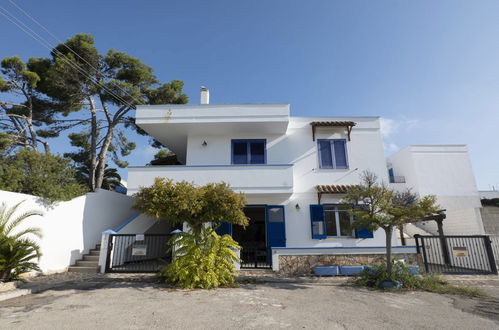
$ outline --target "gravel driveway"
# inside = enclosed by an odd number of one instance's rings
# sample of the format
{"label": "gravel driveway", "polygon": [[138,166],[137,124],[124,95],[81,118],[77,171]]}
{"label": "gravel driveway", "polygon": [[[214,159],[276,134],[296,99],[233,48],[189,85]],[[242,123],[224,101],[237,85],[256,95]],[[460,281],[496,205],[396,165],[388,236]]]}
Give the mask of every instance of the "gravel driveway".
{"label": "gravel driveway", "polygon": [[[320,281],[268,282],[246,284],[234,289],[200,290],[185,291],[166,288],[146,279],[129,279],[98,276],[64,284],[52,290],[0,302],[0,329],[222,329],[422,329],[491,329],[499,327],[499,323],[493,320],[494,316],[467,312],[461,309],[473,311],[484,301],[419,292],[405,293],[383,293],[349,287],[338,281]],[[493,280],[491,286],[496,291],[498,282]]]}

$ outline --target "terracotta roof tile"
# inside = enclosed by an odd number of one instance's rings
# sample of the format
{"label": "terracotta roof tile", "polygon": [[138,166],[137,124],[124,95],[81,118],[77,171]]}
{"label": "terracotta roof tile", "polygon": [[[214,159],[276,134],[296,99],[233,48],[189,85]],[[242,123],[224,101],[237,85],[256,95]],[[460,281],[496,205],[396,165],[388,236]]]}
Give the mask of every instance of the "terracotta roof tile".
{"label": "terracotta roof tile", "polygon": [[349,121],[322,121],[320,122],[311,122],[310,125],[315,126],[329,126],[338,127],[351,126],[355,126],[356,124],[355,122]]}

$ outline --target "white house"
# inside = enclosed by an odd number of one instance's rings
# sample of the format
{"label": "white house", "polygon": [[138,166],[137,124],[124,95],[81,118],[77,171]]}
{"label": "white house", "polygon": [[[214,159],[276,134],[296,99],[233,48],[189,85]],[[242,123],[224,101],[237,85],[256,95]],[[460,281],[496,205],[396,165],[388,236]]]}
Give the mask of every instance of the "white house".
{"label": "white house", "polygon": [[[480,234],[484,232],[480,210],[480,201],[466,147],[462,145],[410,146],[385,159],[378,117],[291,117],[289,104],[234,104],[216,105],[208,104],[208,89],[202,88],[200,105],[145,105],[137,107],[136,121],[139,126],[174,152],[177,158],[166,159],[167,165],[136,166],[128,169],[127,195],[101,190],[56,205],[46,206],[37,197],[0,191],[0,200],[12,205],[24,199],[23,209],[43,209],[46,216],[34,218],[29,224],[42,227],[45,236],[40,242],[43,256],[39,264],[44,272],[59,271],[69,268],[75,271],[133,271],[140,262],[150,271],[155,271],[165,253],[165,243],[172,228],[166,221],[159,222],[133,210],[133,195],[142,186],[150,186],[156,177],[170,178],[176,181],[186,180],[201,185],[212,182],[227,182],[235,191],[244,193],[247,200],[246,214],[251,220],[246,230],[225,223],[219,228],[219,232],[231,234],[241,245],[242,268],[267,267],[287,273],[309,273],[312,266],[321,264],[344,265],[363,265],[381,261],[385,252],[385,236],[383,231],[354,230],[349,226],[352,220],[339,204],[349,186],[360,183],[360,174],[366,170],[376,173],[380,179],[396,189],[411,189],[420,195],[433,194],[447,214],[444,224],[445,234]],[[408,263],[417,263],[415,246],[401,246],[393,235],[394,255]],[[406,227],[408,233],[437,234],[433,223]]]}
{"label": "white house", "polygon": [[[349,226],[352,220],[345,210],[338,206],[348,186],[358,184],[363,170],[375,172],[382,181],[389,182],[378,117],[290,117],[290,104],[230,104],[218,105],[208,104],[208,90],[203,88],[201,92],[201,104],[173,105],[145,105],[137,107],[136,122],[139,126],[176,154],[179,165],[128,167],[128,194],[132,195],[142,186],[151,185],[156,177],[170,178],[176,181],[186,180],[200,185],[212,182],[227,182],[235,191],[245,193],[247,201],[246,214],[251,220],[248,228],[243,230],[237,226],[225,225],[221,230],[232,235],[242,245],[241,258],[245,266],[269,264],[275,269],[299,266],[283,264],[291,259],[306,265],[317,256],[346,255],[356,255],[363,256],[384,253],[385,235],[381,229],[373,233],[366,230],[354,230]],[[414,247],[396,247],[395,253],[414,253]],[[298,258],[285,258],[292,255],[302,256]],[[398,244],[395,236],[392,244]]]}

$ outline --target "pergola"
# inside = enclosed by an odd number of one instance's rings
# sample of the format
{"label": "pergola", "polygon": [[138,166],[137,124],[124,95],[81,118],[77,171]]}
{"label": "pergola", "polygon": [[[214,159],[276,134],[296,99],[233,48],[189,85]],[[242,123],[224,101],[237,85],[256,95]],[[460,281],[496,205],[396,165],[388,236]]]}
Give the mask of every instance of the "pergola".
{"label": "pergola", "polygon": [[312,128],[313,141],[315,141],[315,135],[317,126],[318,127],[345,127],[347,131],[348,141],[352,140],[351,139],[350,135],[351,135],[352,128],[356,125],[356,123],[351,121],[323,121],[319,122],[311,122],[310,124]]}
{"label": "pergola", "polygon": [[347,191],[353,187],[357,186],[356,185],[344,184],[334,184],[330,185],[317,185],[316,187],[318,198],[318,204],[321,204],[321,201],[322,195],[327,194],[343,194],[347,193]]}

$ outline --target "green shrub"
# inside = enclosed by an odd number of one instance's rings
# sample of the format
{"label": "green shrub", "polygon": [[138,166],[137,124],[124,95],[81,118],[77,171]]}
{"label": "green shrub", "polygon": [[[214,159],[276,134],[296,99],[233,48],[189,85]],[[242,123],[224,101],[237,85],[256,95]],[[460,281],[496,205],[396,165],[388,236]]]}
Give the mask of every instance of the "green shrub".
{"label": "green shrub", "polygon": [[384,264],[373,265],[370,269],[366,269],[356,278],[355,283],[360,286],[364,286],[374,288],[380,288],[381,283],[386,281],[397,282],[402,283],[403,287],[409,289],[415,289],[417,286],[418,277],[411,274],[409,269],[401,263],[394,263],[391,275],[387,272],[386,265]]}
{"label": "green shrub", "polygon": [[19,275],[31,271],[40,271],[39,265],[32,260],[37,259],[41,256],[38,245],[34,242],[26,238],[15,239],[9,238],[0,239],[0,281],[6,281],[18,280],[20,279]]}
{"label": "green shrub", "polygon": [[0,207],[0,281],[9,281],[19,279],[20,274],[34,270],[39,270],[38,265],[33,261],[41,257],[40,249],[37,243],[32,240],[29,236],[41,237],[41,232],[39,228],[33,227],[18,229],[20,224],[30,217],[37,215],[42,215],[42,213],[35,211],[30,211],[23,213],[18,216],[14,215],[22,202],[18,203],[9,209],[4,201]]}
{"label": "green shrub", "polygon": [[403,289],[410,290],[418,290],[439,293],[453,294],[474,297],[487,297],[487,295],[477,288],[454,285],[451,284],[440,275],[436,274],[413,275],[405,265],[401,263],[394,263],[391,276],[387,273],[385,264],[374,265],[369,269],[364,270],[359,276],[354,279],[354,284],[359,286],[368,287],[376,289],[381,289],[381,283],[386,281],[397,282],[401,283]]}
{"label": "green shrub", "polygon": [[174,235],[170,241],[171,246],[176,248],[173,252],[173,262],[160,271],[160,276],[164,279],[186,289],[198,288],[209,289],[221,286],[231,286],[235,284],[235,276],[236,274],[233,262],[240,260],[235,250],[241,247],[228,235],[219,236],[212,228],[203,228],[199,234],[185,232]]}

